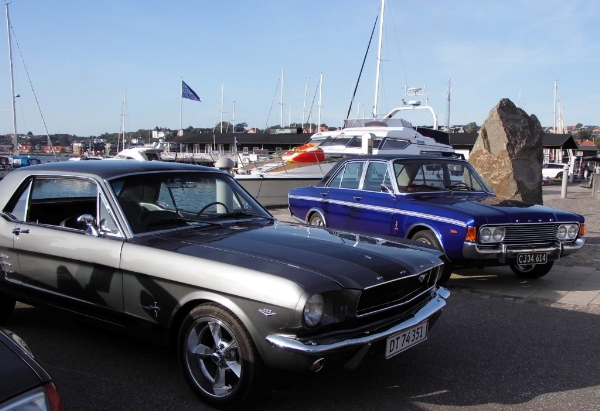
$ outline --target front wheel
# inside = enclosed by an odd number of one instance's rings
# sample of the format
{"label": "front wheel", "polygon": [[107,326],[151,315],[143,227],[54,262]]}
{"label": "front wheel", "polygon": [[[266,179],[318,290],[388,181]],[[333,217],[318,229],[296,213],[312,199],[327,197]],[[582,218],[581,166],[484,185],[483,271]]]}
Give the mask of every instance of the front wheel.
{"label": "front wheel", "polygon": [[[433,232],[429,230],[423,230],[414,234],[411,239],[419,243],[424,244],[437,249],[444,253],[442,246]],[[449,279],[452,273],[452,265],[445,256],[440,257],[444,262],[443,272],[439,280],[438,279],[438,284],[442,285],[446,283]]]}
{"label": "front wheel", "polygon": [[261,373],[261,361],[255,346],[246,328],[230,311],[216,304],[209,303],[200,305],[191,311],[184,320],[178,337],[178,356],[185,378],[194,392],[206,402],[218,408],[229,409],[238,407],[250,397],[258,387]]}
{"label": "front wheel", "polygon": [[539,278],[549,273],[553,266],[554,261],[543,264],[534,264],[522,265],[516,264],[510,265],[511,270],[518,276],[522,278],[526,278],[530,279]]}

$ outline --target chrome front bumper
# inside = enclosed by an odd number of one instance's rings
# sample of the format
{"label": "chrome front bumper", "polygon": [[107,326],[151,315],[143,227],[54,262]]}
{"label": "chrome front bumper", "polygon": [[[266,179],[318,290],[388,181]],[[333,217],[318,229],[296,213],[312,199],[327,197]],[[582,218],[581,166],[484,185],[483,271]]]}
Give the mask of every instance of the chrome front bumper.
{"label": "chrome front bumper", "polygon": [[266,337],[267,342],[273,346],[280,349],[300,354],[323,356],[332,353],[349,348],[360,347],[382,340],[392,335],[415,326],[432,317],[442,310],[445,306],[450,293],[446,288],[439,287],[434,298],[427,303],[409,319],[390,328],[382,332],[373,334],[366,334],[361,337],[349,339],[329,344],[306,344],[297,340],[292,337],[273,334]]}
{"label": "chrome front bumper", "polygon": [[585,243],[584,238],[579,238],[572,244],[558,243],[551,247],[537,248],[526,247],[518,248],[508,248],[504,243],[494,248],[483,248],[475,243],[465,242],[462,250],[462,254],[465,259],[481,260],[492,259],[496,260],[502,264],[516,260],[517,254],[528,253],[545,253],[549,256],[549,261],[556,260],[573,253],[582,248]]}

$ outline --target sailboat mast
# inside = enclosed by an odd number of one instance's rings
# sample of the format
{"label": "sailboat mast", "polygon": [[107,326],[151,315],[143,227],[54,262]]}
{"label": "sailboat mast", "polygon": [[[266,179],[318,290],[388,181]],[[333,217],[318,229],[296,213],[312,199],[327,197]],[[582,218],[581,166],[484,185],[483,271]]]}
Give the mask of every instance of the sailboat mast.
{"label": "sailboat mast", "polygon": [[284,72],[282,69],[281,74],[281,86],[280,105],[280,127],[283,127],[283,113],[284,93]]}
{"label": "sailboat mast", "polygon": [[10,72],[12,101],[13,129],[13,152],[15,155],[19,155],[17,129],[15,101],[17,96],[16,97],[14,86],[14,76],[13,67],[12,50],[11,33],[10,26],[9,9],[9,5],[7,2],[5,5],[6,13],[7,29],[9,64]]}
{"label": "sailboat mast", "polygon": [[321,115],[322,95],[322,73],[320,73],[319,82],[319,92],[318,111],[318,118],[317,131],[315,132],[320,132],[321,120]]}
{"label": "sailboat mast", "polygon": [[122,141],[122,150],[125,150],[125,120],[126,100],[126,91],[124,91],[123,98],[122,113],[121,117],[122,117],[121,121]]}
{"label": "sailboat mast", "polygon": [[373,110],[373,118],[378,118],[378,95],[380,75],[381,60],[382,42],[383,36],[384,16],[385,0],[382,0],[381,5],[381,14],[379,30],[378,54],[377,57],[376,81],[375,86],[375,94]]}

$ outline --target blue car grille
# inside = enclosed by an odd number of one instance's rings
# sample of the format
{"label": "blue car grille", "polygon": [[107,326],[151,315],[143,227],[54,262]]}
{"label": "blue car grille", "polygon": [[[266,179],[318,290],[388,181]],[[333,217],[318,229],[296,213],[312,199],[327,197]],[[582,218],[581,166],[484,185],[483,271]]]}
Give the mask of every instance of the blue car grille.
{"label": "blue car grille", "polygon": [[357,309],[357,316],[362,316],[374,313],[394,307],[407,304],[414,300],[425,292],[434,285],[436,268],[422,273],[392,281],[365,289],[362,293],[359,299]]}
{"label": "blue car grille", "polygon": [[545,244],[557,242],[557,234],[560,223],[551,223],[549,224],[526,224],[504,225],[505,229],[505,237],[503,243],[509,245],[518,245]]}

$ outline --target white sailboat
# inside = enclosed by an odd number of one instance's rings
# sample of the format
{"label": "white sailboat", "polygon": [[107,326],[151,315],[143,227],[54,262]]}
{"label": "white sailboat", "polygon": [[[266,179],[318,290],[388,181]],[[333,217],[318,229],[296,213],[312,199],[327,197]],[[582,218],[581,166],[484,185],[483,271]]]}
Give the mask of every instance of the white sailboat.
{"label": "white sailboat", "polygon": [[[378,116],[378,98],[385,0],[381,0],[379,38],[373,117],[349,119],[344,121],[344,127],[340,130],[322,132],[318,130],[307,143],[317,147],[325,153],[326,160],[296,164],[274,159],[261,163],[242,166],[245,175],[236,176],[239,182],[265,205],[287,205],[287,195],[290,188],[315,184],[333,167],[338,158],[349,155],[372,154],[427,154],[443,152],[456,153],[453,147],[449,145],[447,134],[437,130],[438,126],[437,117],[432,107],[428,105],[427,95],[422,87],[405,88],[406,92],[401,105],[395,108],[383,117]],[[407,120],[395,117],[399,112],[418,111],[429,112],[433,122],[432,128],[416,128]]]}

